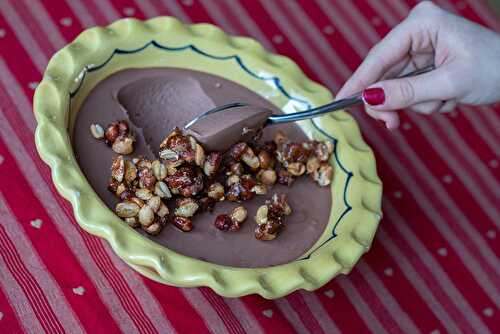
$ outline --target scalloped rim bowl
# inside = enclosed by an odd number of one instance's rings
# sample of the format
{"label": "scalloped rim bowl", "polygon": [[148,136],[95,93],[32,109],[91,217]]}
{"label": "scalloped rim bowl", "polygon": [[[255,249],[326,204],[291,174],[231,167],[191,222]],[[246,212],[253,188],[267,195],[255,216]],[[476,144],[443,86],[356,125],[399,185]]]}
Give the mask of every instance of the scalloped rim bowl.
{"label": "scalloped rim bowl", "polygon": [[363,140],[356,123],[346,112],[339,112],[310,121],[302,121],[298,124],[310,138],[332,139],[336,147],[332,162],[335,174],[331,189],[333,202],[329,224],[317,243],[301,258],[286,264],[262,268],[237,268],[213,264],[179,254],[148,239],[127,226],[98,198],[79,168],[72,149],[70,136],[75,116],[68,111],[78,109],[88,92],[101,80],[113,73],[129,67],[143,67],[166,66],[190,68],[222,76],[246,86],[273,102],[285,112],[311,107],[330,101],[332,97],[327,89],[309,80],[293,61],[285,57],[268,53],[255,40],[243,37],[231,37],[215,26],[207,24],[186,25],[171,17],[160,17],[145,21],[127,19],[119,20],[107,27],[97,27],[86,30],[52,57],[34,96],[34,110],[38,124],[35,135],[37,148],[42,160],[50,166],[54,184],[61,195],[71,202],[76,220],[83,229],[107,240],[117,255],[139,272],[159,282],[182,287],[208,286],[222,296],[235,297],[255,293],[267,298],[278,298],[299,289],[315,290],[340,273],[348,273],[371,244],[381,217],[382,184],[377,175],[373,153]]}

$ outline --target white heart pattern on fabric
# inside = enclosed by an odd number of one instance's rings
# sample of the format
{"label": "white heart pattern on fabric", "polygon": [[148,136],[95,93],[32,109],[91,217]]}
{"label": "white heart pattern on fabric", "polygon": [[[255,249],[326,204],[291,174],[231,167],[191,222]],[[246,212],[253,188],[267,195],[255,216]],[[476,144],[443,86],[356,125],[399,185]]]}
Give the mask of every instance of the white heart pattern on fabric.
{"label": "white heart pattern on fabric", "polygon": [[72,19],[68,17],[67,17],[60,19],[60,22],[62,25],[67,27],[72,25]]}
{"label": "white heart pattern on fabric", "polygon": [[262,311],[263,315],[269,318],[271,318],[273,315],[273,311],[271,309],[267,309],[267,310]]}
{"label": "white heart pattern on fabric", "polygon": [[391,268],[389,267],[384,270],[384,274],[387,276],[392,277],[394,273],[394,270]]}
{"label": "white heart pattern on fabric", "polygon": [[76,288],[74,288],[72,289],[73,293],[81,296],[85,293],[85,289],[81,286],[80,286]]}
{"label": "white heart pattern on fabric", "polygon": [[483,314],[488,317],[494,316],[493,315],[493,309],[491,308],[486,308],[483,310]]}
{"label": "white heart pattern on fabric", "polygon": [[4,161],[4,158],[1,154],[0,156],[0,163],[1,165]]}
{"label": "white heart pattern on fabric", "polygon": [[4,316],[4,315],[1,311],[0,313],[0,320],[2,320]]}
{"label": "white heart pattern on fabric", "polygon": [[135,9],[131,7],[126,7],[123,9],[123,13],[127,16],[131,16],[135,14]]}
{"label": "white heart pattern on fabric", "polygon": [[445,248],[439,248],[437,251],[437,252],[439,255],[444,257],[448,255],[447,249]]}
{"label": "white heart pattern on fabric", "polygon": [[43,223],[44,222],[40,219],[35,219],[30,222],[31,226],[35,228],[40,229]]}
{"label": "white heart pattern on fabric", "polygon": [[326,290],[324,293],[324,295],[331,299],[335,296],[335,292],[331,290]]}

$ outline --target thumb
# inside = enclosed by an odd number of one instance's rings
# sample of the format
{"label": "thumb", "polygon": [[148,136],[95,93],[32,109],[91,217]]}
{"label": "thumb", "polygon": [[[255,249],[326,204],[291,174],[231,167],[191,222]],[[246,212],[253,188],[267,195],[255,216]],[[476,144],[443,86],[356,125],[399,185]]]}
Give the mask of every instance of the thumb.
{"label": "thumb", "polygon": [[454,96],[453,88],[445,72],[440,69],[430,72],[412,77],[379,81],[363,91],[363,100],[372,110],[391,110],[402,109],[418,103],[436,100],[451,100]]}

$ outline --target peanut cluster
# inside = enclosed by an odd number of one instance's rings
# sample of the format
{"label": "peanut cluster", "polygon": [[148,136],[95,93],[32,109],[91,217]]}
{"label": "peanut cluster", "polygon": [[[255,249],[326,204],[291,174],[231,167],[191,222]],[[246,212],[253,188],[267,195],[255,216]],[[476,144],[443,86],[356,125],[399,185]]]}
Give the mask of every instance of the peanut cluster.
{"label": "peanut cluster", "polygon": [[[212,212],[217,202],[228,201],[241,203],[257,196],[267,194],[270,188],[277,183],[289,186],[300,176],[309,175],[319,186],[327,186],[332,182],[333,169],[328,162],[333,151],[333,145],[329,142],[310,141],[301,143],[289,142],[283,133],[278,132],[273,140],[262,144],[241,142],[236,144],[225,154],[216,151],[208,152],[191,136],[185,134],[177,127],[160,144],[158,161],[143,158],[125,159],[123,155],[132,153],[134,138],[124,120],[111,124],[101,136],[93,136],[99,139],[104,138],[114,151],[120,154],[114,158],[111,168],[111,178],[107,187],[121,200],[115,207],[116,214],[134,228],[141,228],[150,234],[157,235],[168,222],[184,232],[193,230],[193,217],[198,213],[206,211]],[[283,227],[284,217],[291,214],[291,209],[286,200],[285,195],[274,194],[271,199],[258,209],[255,219],[257,226],[255,230],[255,237],[260,240],[274,240]],[[215,227],[222,231],[238,231],[248,216],[246,208],[240,205],[227,214],[218,215],[214,222]],[[99,132],[97,128],[91,129],[92,134]]]}
{"label": "peanut cluster", "polygon": [[119,154],[126,155],[131,154],[134,149],[135,137],[130,131],[128,123],[122,120],[120,121],[111,123],[108,127],[104,130],[101,125],[97,124],[92,124],[90,127],[90,131],[93,137],[99,140],[103,140],[111,147],[113,151]]}
{"label": "peanut cluster", "polygon": [[266,201],[266,204],[259,207],[256,214],[255,219],[257,226],[255,230],[255,238],[259,240],[274,240],[284,226],[283,221],[284,217],[289,215],[293,212],[286,200],[286,196],[283,194],[274,194],[270,200]]}

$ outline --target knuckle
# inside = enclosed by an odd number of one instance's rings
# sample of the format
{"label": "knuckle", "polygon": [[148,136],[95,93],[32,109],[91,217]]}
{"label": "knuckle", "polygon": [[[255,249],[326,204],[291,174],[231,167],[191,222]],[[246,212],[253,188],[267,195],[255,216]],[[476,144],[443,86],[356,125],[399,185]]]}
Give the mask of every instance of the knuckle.
{"label": "knuckle", "polygon": [[423,14],[427,14],[431,13],[437,9],[438,7],[433,2],[429,1],[423,1],[418,4],[411,10],[410,14],[414,15]]}
{"label": "knuckle", "polygon": [[406,80],[402,80],[399,85],[400,94],[401,102],[402,104],[407,105],[411,104],[415,99],[415,91],[413,86],[410,81]]}

